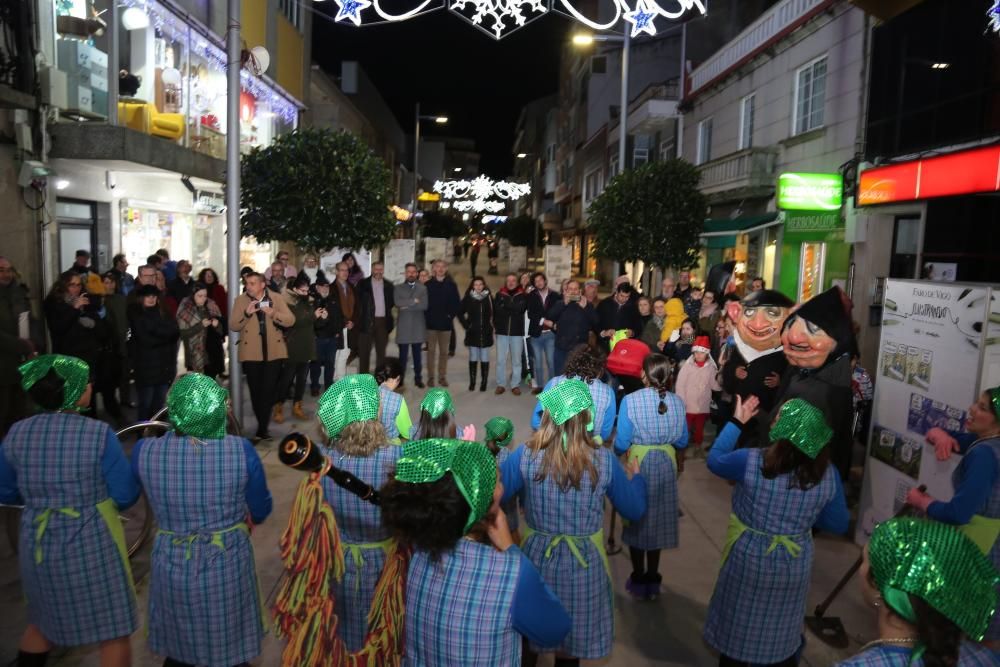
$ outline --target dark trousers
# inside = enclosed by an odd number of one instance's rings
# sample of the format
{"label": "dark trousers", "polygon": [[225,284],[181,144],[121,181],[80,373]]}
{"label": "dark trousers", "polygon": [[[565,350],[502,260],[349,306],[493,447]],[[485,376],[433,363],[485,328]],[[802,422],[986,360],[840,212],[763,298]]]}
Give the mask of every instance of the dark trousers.
{"label": "dark trousers", "polygon": [[417,382],[421,381],[422,375],[422,363],[421,350],[423,343],[415,343],[411,344],[402,344],[398,345],[400,362],[403,372],[403,378],[405,376],[408,358],[411,350],[413,354],[413,360],[414,378]]}
{"label": "dark trousers", "polygon": [[309,372],[309,362],[298,362],[294,363],[286,360],[283,365],[281,374],[278,384],[279,392],[274,403],[282,403],[287,400],[291,399],[297,402],[303,400],[306,382]]}
{"label": "dark trousers", "polygon": [[320,386],[319,380],[322,372],[324,382],[323,386],[324,390],[332,385],[334,381],[335,365],[337,350],[337,339],[332,338],[317,338],[317,359],[310,363],[310,384],[312,389],[318,390]]}
{"label": "dark trousers", "polygon": [[370,358],[373,342],[375,350],[375,367],[381,366],[385,358],[389,331],[384,317],[376,317],[371,332],[358,332],[359,373],[368,373],[370,368]]}
{"label": "dark trousers", "polygon": [[554,375],[558,375],[562,374],[565,368],[566,361],[569,354],[569,350],[563,350],[558,347],[555,347],[554,352]]}
{"label": "dark trousers", "polygon": [[28,415],[28,405],[27,396],[18,381],[11,382],[4,378],[0,386],[0,438],[2,438],[14,423]]}
{"label": "dark trousers", "polygon": [[278,396],[278,383],[281,375],[284,362],[280,360],[272,361],[246,361],[242,362],[243,371],[249,388],[253,410],[258,423],[257,435],[262,436],[267,433],[276,396]]}
{"label": "dark trousers", "polygon": [[221,375],[225,372],[225,359],[224,346],[225,336],[220,334],[213,328],[209,328],[206,333],[206,349],[208,360],[203,372],[208,376],[214,378]]}
{"label": "dark trousers", "polygon": [[642,581],[659,574],[658,569],[660,557],[660,550],[650,550],[646,551],[631,547],[629,547],[630,557],[633,568],[633,581]]}
{"label": "dark trousers", "polygon": [[137,384],[137,416],[139,421],[146,421],[152,418],[152,416],[164,406],[165,399],[169,385],[165,384],[149,385],[141,384]]}

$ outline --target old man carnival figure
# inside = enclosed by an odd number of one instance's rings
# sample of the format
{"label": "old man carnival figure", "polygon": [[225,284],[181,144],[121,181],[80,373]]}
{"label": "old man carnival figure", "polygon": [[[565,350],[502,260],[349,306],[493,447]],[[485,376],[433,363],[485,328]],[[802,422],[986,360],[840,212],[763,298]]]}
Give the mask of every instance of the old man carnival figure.
{"label": "old man carnival figure", "polygon": [[[727,308],[727,314],[734,323],[734,348],[723,366],[721,384],[725,393],[745,399],[752,395],[760,400],[762,414],[769,412],[775,405],[774,400],[788,363],[783,352],[781,337],[782,328],[794,302],[779,291],[766,289],[749,294],[741,302],[731,302]],[[756,438],[755,427],[744,428],[740,443],[745,446],[752,443]]]}
{"label": "old man carnival figure", "polygon": [[768,415],[759,421],[761,432],[765,435],[773,418],[784,402],[793,398],[801,398],[821,409],[834,433],[830,443],[832,462],[838,469],[843,480],[847,477],[851,460],[853,413],[851,382],[852,370],[850,360],[856,346],[850,312],[850,301],[839,287],[833,287],[803,304],[788,317],[781,334],[782,347],[789,366],[782,381],[778,397]]}

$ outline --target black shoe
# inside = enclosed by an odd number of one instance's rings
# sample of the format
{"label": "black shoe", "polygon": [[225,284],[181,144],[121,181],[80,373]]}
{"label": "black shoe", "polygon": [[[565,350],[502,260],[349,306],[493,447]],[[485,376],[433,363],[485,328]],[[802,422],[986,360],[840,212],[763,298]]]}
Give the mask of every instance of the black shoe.
{"label": "black shoe", "polygon": [[417,388],[421,389],[425,388],[425,384],[420,380],[415,380],[414,384]]}
{"label": "black shoe", "polygon": [[310,393],[312,397],[318,397],[320,392],[318,387],[313,387],[310,389]]}

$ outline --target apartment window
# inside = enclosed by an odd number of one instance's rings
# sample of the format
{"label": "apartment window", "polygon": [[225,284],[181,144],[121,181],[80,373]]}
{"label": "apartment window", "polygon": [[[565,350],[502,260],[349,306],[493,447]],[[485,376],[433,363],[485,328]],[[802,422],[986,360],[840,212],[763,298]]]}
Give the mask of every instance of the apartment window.
{"label": "apartment window", "polygon": [[649,150],[646,148],[635,148],[633,152],[633,168],[636,168],[647,163],[649,160]]}
{"label": "apartment window", "polygon": [[292,23],[292,25],[301,30],[301,12],[299,0],[279,0],[279,7],[284,16]]}
{"label": "apartment window", "polygon": [[674,140],[671,136],[671,138],[660,141],[659,156],[660,162],[674,158],[676,153]]}
{"label": "apartment window", "polygon": [[619,171],[619,162],[617,154],[609,160],[609,165],[608,176],[609,180],[614,177],[618,175]]}
{"label": "apartment window", "polygon": [[827,60],[824,56],[804,66],[797,71],[795,85],[795,103],[794,134],[800,134],[823,126],[824,122],[825,90],[825,82],[827,70]]}
{"label": "apartment window", "polygon": [[712,126],[712,118],[709,118],[698,123],[697,160],[697,164],[702,164],[711,160]]}
{"label": "apartment window", "polygon": [[546,161],[549,163],[554,162],[556,157],[556,145],[553,143],[547,145],[546,150]]}
{"label": "apartment window", "polygon": [[743,98],[740,103],[740,123],[739,150],[751,148],[753,144],[753,139],[755,108],[755,95],[752,94]]}
{"label": "apartment window", "polygon": [[590,61],[592,74],[606,74],[607,70],[607,56],[593,56]]}
{"label": "apartment window", "polygon": [[603,175],[601,169],[597,168],[587,173],[584,178],[584,190],[583,194],[584,204],[588,204],[596,198],[603,190]]}

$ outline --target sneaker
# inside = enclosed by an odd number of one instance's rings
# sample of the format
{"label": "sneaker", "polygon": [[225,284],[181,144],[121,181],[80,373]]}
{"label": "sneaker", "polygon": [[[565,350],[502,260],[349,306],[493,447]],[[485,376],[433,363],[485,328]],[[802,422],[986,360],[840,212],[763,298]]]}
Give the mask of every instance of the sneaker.
{"label": "sneaker", "polygon": [[626,582],[626,590],[634,599],[646,599],[647,596],[645,584],[634,579],[634,575],[630,575]]}

